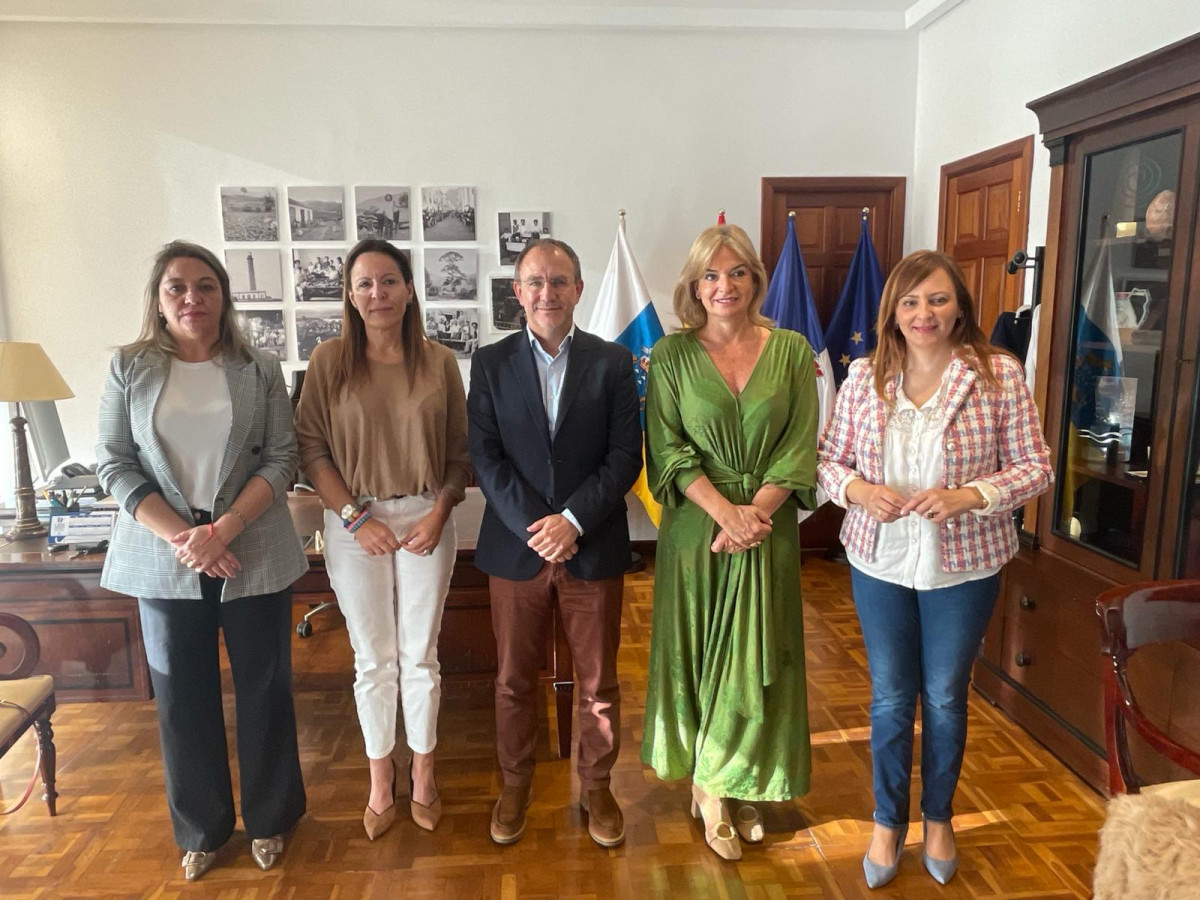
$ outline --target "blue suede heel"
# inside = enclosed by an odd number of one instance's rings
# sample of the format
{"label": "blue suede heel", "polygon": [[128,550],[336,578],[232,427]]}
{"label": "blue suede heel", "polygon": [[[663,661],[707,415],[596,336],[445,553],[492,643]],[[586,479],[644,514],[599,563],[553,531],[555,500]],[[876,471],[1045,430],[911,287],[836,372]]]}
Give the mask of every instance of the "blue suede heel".
{"label": "blue suede heel", "polygon": [[927,822],[923,816],[923,842],[922,857],[925,868],[938,884],[946,885],[956,874],[958,864],[957,849],[953,858],[946,860],[941,860],[930,857],[924,850],[924,844],[928,833]]}
{"label": "blue suede heel", "polygon": [[866,882],[869,888],[874,889],[884,886],[890,882],[896,877],[900,863],[904,843],[907,833],[907,825],[900,828],[897,834],[895,859],[891,865],[883,866],[870,861],[868,854],[864,854],[863,867]]}

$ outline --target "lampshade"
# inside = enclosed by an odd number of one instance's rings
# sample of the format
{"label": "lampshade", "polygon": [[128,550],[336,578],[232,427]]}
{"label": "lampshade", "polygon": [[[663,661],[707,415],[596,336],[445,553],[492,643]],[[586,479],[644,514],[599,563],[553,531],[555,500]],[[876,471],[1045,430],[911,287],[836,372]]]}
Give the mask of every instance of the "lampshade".
{"label": "lampshade", "polygon": [[22,402],[67,399],[75,396],[39,343],[30,342],[0,342],[0,402]]}

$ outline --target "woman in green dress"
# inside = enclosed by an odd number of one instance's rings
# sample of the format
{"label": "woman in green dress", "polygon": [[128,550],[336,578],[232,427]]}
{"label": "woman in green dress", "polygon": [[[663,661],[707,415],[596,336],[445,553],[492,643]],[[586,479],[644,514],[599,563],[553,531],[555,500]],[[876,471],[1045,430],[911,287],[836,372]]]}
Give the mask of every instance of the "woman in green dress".
{"label": "woman in green dress", "polygon": [[[810,763],[799,572],[798,508],[814,508],[818,408],[813,352],[801,334],[776,328],[760,312],[767,288],[767,274],[744,230],[731,224],[707,228],[694,242],[674,293],[674,306],[684,330],[661,339],[652,350],[646,401],[648,473],[652,491],[664,508],[657,549],[651,655],[642,758],[663,779],[692,778],[692,815],[704,818],[706,843],[723,859],[740,859],[741,841],[761,842],[764,830],[756,808],[745,801],[788,800],[808,792]],[[725,798],[741,801],[731,818]]]}

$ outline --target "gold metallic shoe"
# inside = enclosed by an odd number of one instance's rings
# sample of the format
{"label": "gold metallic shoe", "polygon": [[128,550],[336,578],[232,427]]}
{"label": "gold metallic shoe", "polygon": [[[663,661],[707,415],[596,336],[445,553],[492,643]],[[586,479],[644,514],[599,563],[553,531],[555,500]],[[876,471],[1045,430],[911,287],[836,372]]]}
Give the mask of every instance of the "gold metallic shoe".
{"label": "gold metallic shoe", "polygon": [[281,856],[284,848],[284,839],[282,835],[276,835],[272,837],[251,839],[251,853],[252,857],[259,868],[265,871],[274,867]]}
{"label": "gold metallic shoe", "polygon": [[742,841],[750,843],[759,843],[763,841],[765,836],[765,831],[762,818],[758,809],[750,803],[742,802],[737,807],[734,819],[734,825]]}
{"label": "gold metallic shoe", "polygon": [[198,880],[202,876],[213,866],[216,860],[216,851],[186,851],[182,859],[182,864],[185,880],[190,882]]}
{"label": "gold metallic shoe", "polygon": [[410,789],[410,810],[412,818],[415,824],[428,831],[433,831],[438,824],[442,815],[442,804],[439,793],[428,805],[420,804],[415,798],[415,790],[412,771],[412,761],[410,757],[409,785]]}

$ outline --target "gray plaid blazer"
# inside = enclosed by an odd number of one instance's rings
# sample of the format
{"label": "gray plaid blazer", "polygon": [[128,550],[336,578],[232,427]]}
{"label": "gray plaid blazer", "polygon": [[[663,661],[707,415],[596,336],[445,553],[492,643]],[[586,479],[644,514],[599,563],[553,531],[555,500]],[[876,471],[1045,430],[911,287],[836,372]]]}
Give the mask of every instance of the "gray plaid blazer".
{"label": "gray plaid blazer", "polygon": [[[112,591],[145,598],[200,598],[199,575],[177,561],[174,548],[135,520],[133,512],[144,497],[158,491],[186,522],[193,519],[154,427],[154,412],[169,371],[170,359],[151,349],[132,354],[114,353],[100,405],[96,471],[103,486],[121,506],[103,569],[101,585]],[[238,576],[225,582],[221,600],[272,593],[288,588],[309,567],[287,506],[287,490],[298,460],[291,406],[279,362],[272,356],[252,349],[250,360],[230,360],[225,366],[232,405],[232,425],[220,472],[218,491],[211,504],[214,520],[227,511],[250,477],[258,474],[270,483],[276,496],[268,509],[232,541],[229,548],[243,566]]]}

